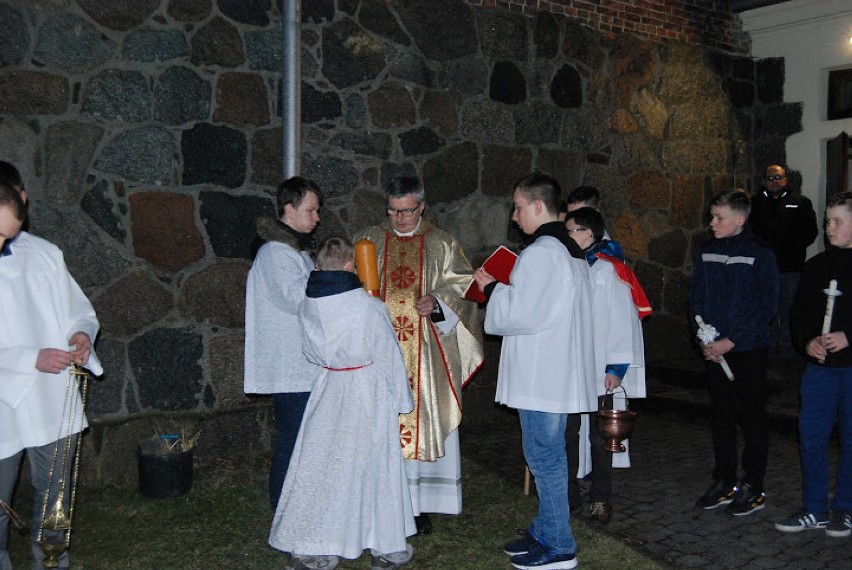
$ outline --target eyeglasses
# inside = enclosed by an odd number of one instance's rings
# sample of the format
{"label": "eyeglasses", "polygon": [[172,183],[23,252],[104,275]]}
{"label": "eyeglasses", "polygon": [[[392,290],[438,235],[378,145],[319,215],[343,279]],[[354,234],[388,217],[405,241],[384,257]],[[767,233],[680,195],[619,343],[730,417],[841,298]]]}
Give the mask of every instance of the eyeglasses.
{"label": "eyeglasses", "polygon": [[769,175],[771,176],[766,176],[765,175],[764,180],[769,181],[779,181],[786,178],[786,176],[784,175]]}
{"label": "eyeglasses", "polygon": [[415,207],[408,209],[403,209],[387,208],[386,211],[388,216],[401,216],[407,218],[412,217],[419,208],[422,203],[423,202],[419,202]]}
{"label": "eyeglasses", "polygon": [[579,227],[577,228],[567,228],[568,233],[572,233],[580,231],[585,231],[589,229],[590,228]]}

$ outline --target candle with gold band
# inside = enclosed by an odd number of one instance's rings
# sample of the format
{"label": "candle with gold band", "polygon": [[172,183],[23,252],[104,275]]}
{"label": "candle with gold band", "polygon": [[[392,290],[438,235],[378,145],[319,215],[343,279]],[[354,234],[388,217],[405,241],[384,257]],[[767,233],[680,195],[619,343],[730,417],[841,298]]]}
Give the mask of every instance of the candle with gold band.
{"label": "candle with gold band", "polygon": [[377,261],[377,256],[375,244],[370,240],[363,238],[354,244],[355,256],[358,276],[365,290],[371,295],[375,297],[379,297],[379,279]]}

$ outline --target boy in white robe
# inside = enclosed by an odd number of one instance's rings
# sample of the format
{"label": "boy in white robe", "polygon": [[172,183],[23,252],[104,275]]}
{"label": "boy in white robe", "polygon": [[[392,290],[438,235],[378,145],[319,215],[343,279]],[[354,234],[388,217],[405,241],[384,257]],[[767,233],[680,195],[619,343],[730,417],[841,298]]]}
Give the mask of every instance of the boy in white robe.
{"label": "boy in white robe", "polygon": [[317,253],[318,270],[311,273],[299,317],[303,329],[302,350],[309,361],[322,368],[310,396],[272,526],[269,541],[274,548],[293,553],[288,568],[335,568],[338,557],[357,559],[366,548],[371,550],[373,568],[397,568],[411,561],[413,550],[406,541],[416,530],[399,439],[399,414],[411,412],[413,402],[403,359],[385,304],[365,292],[354,272],[353,245],[343,238],[328,238]]}
{"label": "boy in white robe", "polygon": [[[103,372],[91,345],[100,328],[93,307],[66,268],[62,253],[55,245],[21,230],[26,218],[26,192],[20,184],[11,184],[7,172],[18,173],[9,163],[0,163],[0,270],[0,407],[0,498],[6,505],[10,505],[24,451],[28,454],[35,496],[41,498],[50,487],[48,505],[54,505],[59,489],[57,476],[50,481],[50,470],[57,441],[81,431],[87,426],[78,392],[69,394],[76,402],[72,418],[65,416],[67,391],[73,385],[68,368],[73,364],[85,366],[98,375]],[[7,547],[10,515],[0,508],[0,570],[12,570]],[[31,547],[36,569],[41,569],[44,555],[37,542],[43,500],[36,500],[34,507]],[[67,477],[72,466],[59,460],[56,469]],[[59,568],[69,568],[69,556],[66,550],[59,558]],[[45,531],[44,539],[51,541],[54,531]],[[65,510],[71,494],[65,493]]]}

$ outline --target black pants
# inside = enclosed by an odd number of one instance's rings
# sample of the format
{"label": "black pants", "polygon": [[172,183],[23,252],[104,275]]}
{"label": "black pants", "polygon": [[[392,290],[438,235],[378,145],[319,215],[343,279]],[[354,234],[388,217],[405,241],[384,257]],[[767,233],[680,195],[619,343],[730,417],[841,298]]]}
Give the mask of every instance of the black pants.
{"label": "black pants", "polygon": [[734,382],[729,380],[719,364],[707,361],[707,374],[713,417],[713,440],[715,460],[713,475],[715,480],[721,480],[727,485],[734,486],[737,482],[738,426],[742,429],[744,441],[741,462],[744,475],[741,481],[762,489],[768,456],[769,436],[766,409],[766,374],[768,350],[764,349],[728,353],[724,356],[735,376]]}
{"label": "black pants", "polygon": [[[603,450],[604,439],[597,430],[597,418],[595,413],[586,414],[590,419],[589,440],[591,447],[591,459],[592,463],[590,497],[591,502],[611,502],[612,488],[612,452]],[[569,479],[568,483],[569,501],[571,508],[576,508],[581,504],[580,491],[577,475],[579,456],[580,439],[579,434],[582,414],[568,414],[566,433],[566,444],[569,463]],[[599,405],[608,409],[612,408],[612,393],[599,398]]]}

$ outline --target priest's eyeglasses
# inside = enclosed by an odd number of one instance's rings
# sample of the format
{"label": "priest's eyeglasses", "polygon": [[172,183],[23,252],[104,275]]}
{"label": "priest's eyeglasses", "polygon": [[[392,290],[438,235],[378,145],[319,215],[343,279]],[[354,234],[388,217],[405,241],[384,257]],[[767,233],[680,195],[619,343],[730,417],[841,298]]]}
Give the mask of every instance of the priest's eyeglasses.
{"label": "priest's eyeglasses", "polygon": [[412,217],[416,212],[422,203],[423,202],[419,202],[412,208],[407,209],[403,209],[387,208],[386,211],[388,216],[401,216],[405,218]]}
{"label": "priest's eyeglasses", "polygon": [[779,181],[786,178],[786,176],[784,175],[769,175],[771,176],[766,176],[765,175],[764,180],[769,181]]}

